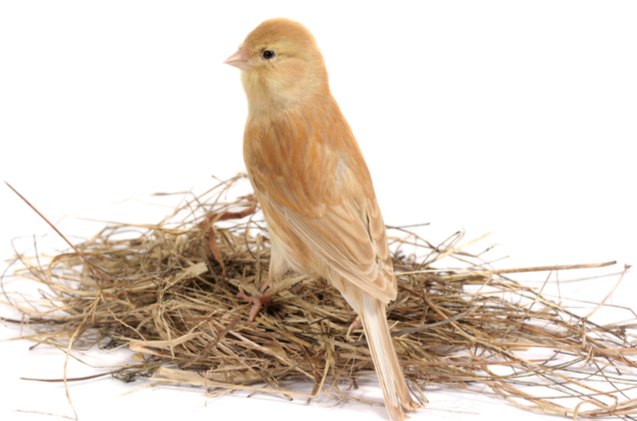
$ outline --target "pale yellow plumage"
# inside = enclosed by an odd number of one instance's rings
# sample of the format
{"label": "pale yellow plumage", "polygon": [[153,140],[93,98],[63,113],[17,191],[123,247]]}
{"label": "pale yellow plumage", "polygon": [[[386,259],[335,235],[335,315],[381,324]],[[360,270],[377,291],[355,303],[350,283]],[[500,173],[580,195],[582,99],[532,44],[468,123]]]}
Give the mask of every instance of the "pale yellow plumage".
{"label": "pale yellow plumage", "polygon": [[249,103],[249,114],[244,137],[244,157],[249,176],[268,223],[272,246],[270,276],[275,279],[288,270],[324,277],[341,292],[353,309],[360,315],[390,416],[394,420],[405,419],[404,411],[419,407],[411,397],[395,352],[386,319],[386,304],[396,297],[397,289],[383,221],[376,199],[369,172],[351,130],[329,90],[327,75],[322,57],[311,34],[298,23],[283,19],[273,19],[263,23],[250,33],[236,54],[226,61],[242,69],[242,78]]}

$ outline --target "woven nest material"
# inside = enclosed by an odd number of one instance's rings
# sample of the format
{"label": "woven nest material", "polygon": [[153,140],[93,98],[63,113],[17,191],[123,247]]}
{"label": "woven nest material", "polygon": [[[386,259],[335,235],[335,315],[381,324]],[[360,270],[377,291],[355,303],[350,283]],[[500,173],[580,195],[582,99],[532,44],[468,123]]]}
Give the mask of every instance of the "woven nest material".
{"label": "woven nest material", "polygon": [[[202,195],[189,197],[181,206],[157,225],[110,224],[93,237],[46,261],[19,256],[22,265],[17,274],[41,283],[42,297],[24,303],[5,293],[8,303],[23,314],[22,322],[35,330],[30,340],[68,349],[97,346],[101,348],[126,347],[133,351],[130,363],[109,374],[126,381],[149,377],[151,382],[197,385],[214,394],[240,390],[312,399],[319,396],[340,399],[352,398],[359,380],[374,370],[362,330],[354,324],[355,314],[337,291],[324,280],[289,274],[269,289],[273,301],[260,312],[254,322],[247,321],[251,305],[240,295],[259,296],[257,285],[266,277],[269,257],[268,233],[251,195],[225,201],[241,176],[222,182]],[[512,273],[603,266],[595,265],[494,270],[459,246],[462,236],[459,232],[436,246],[405,228],[389,228],[399,288],[398,298],[388,306],[388,316],[397,351],[413,390],[418,394],[435,384],[484,392],[486,388],[514,405],[534,411],[565,416],[630,418],[637,415],[637,345],[634,339],[635,322],[601,326],[509,277]],[[456,269],[438,268],[442,261],[454,261]]]}

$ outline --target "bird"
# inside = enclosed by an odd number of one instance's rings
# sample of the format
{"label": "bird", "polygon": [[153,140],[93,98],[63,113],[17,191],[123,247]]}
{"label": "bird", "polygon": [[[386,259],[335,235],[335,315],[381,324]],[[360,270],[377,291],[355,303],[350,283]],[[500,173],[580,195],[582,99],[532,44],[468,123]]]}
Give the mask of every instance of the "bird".
{"label": "bird", "polygon": [[421,405],[411,394],[394,346],[387,320],[387,304],[397,297],[397,283],[388,244],[386,230],[366,162],[350,127],[330,91],[327,72],[323,57],[312,34],[298,22],[283,18],[265,20],[248,34],[236,53],[224,62],[240,69],[242,82],[248,101],[248,115],[243,137],[243,154],[248,176],[264,215],[271,243],[271,257],[267,279],[276,280],[288,271],[324,278],[339,291],[358,316],[362,325],[389,416],[394,421],[404,420],[408,411],[416,410]]}

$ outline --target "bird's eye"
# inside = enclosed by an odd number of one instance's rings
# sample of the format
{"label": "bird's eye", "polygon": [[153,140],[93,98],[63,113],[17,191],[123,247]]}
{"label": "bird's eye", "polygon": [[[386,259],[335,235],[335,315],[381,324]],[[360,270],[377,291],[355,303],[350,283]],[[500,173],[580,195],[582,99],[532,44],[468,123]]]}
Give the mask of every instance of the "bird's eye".
{"label": "bird's eye", "polygon": [[273,59],[276,55],[276,53],[272,50],[267,49],[263,51],[262,54],[263,59],[268,60],[269,60]]}

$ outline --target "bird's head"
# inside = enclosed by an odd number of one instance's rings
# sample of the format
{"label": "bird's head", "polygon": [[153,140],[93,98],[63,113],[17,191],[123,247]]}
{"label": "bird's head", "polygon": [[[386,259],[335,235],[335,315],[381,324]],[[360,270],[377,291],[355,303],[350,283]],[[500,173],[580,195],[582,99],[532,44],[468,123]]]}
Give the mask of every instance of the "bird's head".
{"label": "bird's head", "polygon": [[255,28],[247,37],[236,53],[229,57],[225,62],[242,70],[242,81],[249,101],[251,112],[282,110],[311,99],[315,95],[329,95],[327,76],[322,56],[311,33],[299,23],[286,19],[279,18],[265,21]]}

